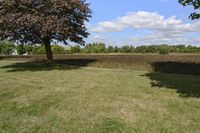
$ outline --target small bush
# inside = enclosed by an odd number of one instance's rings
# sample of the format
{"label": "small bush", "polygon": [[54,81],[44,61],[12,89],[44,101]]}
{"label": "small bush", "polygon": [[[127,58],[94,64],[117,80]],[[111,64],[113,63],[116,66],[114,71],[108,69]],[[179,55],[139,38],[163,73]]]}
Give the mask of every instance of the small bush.
{"label": "small bush", "polygon": [[165,55],[169,54],[170,50],[166,47],[161,47],[159,51],[159,54],[164,55]]}
{"label": "small bush", "polygon": [[51,46],[53,54],[64,54],[65,53],[65,49],[61,46],[57,45],[53,45],[52,48]]}
{"label": "small bush", "polygon": [[70,52],[71,53],[80,53],[81,51],[81,49],[79,45],[71,47]]}
{"label": "small bush", "polygon": [[16,49],[18,54],[21,55],[25,54],[26,52],[25,46],[22,44],[18,45],[17,44]]}
{"label": "small bush", "polygon": [[106,53],[106,47],[104,43],[93,43],[91,44],[87,44],[84,48],[84,52],[89,53]]}
{"label": "small bush", "polygon": [[0,50],[1,54],[6,55],[11,55],[15,50],[15,46],[13,42],[7,41],[1,41],[0,44]]}
{"label": "small bush", "polygon": [[106,53],[114,53],[114,47],[112,46],[108,46],[107,50],[106,48]]}
{"label": "small bush", "polygon": [[31,45],[25,44],[24,47],[26,51],[26,53],[31,54],[32,50],[33,50],[33,46]]}
{"label": "small bush", "polygon": [[34,46],[32,50],[32,54],[45,54],[46,53],[45,50],[44,46]]}
{"label": "small bush", "polygon": [[2,52],[2,45],[0,41],[0,55]]}

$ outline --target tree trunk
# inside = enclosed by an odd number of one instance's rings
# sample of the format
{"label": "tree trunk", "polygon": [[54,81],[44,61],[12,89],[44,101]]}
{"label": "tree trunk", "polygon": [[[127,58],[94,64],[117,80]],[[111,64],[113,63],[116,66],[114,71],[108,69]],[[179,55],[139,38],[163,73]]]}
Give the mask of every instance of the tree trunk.
{"label": "tree trunk", "polygon": [[45,41],[45,42],[44,46],[45,44],[46,55],[47,59],[49,63],[53,63],[53,57],[51,48],[50,41]]}

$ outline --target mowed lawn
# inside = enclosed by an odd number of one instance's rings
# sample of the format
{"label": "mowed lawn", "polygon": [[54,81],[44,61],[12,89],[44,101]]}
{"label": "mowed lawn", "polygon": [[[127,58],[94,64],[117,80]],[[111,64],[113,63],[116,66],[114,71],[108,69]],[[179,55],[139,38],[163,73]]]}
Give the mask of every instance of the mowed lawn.
{"label": "mowed lawn", "polygon": [[145,71],[91,68],[87,67],[83,68],[74,67],[65,68],[62,66],[59,70],[58,67],[50,69],[40,69],[34,68],[35,70],[29,68],[13,64],[22,62],[1,60],[0,63],[0,133],[32,133],[36,132],[47,133],[97,133],[166,133],[200,133],[200,77],[183,75],[169,74],[152,73]]}

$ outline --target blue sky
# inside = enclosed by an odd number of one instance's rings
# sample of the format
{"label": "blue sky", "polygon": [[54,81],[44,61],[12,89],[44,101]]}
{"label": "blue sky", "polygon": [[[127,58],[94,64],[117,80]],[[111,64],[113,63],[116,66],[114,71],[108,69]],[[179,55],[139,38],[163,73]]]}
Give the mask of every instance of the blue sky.
{"label": "blue sky", "polygon": [[115,0],[87,0],[87,2],[91,3],[91,8],[93,12],[92,17],[87,25],[89,31],[91,35],[86,41],[87,43],[92,42],[104,42],[108,45],[125,45],[123,44],[136,45],[163,44],[186,44],[199,45],[200,43],[199,35],[200,27],[200,21],[192,21],[188,19],[189,14],[193,11],[192,7],[184,7],[178,3],[178,0]]}

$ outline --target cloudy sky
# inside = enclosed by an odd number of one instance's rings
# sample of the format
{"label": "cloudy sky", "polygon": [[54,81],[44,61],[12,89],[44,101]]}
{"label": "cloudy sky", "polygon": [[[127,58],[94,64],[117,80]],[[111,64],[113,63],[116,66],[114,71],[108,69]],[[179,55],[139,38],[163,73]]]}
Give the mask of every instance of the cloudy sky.
{"label": "cloudy sky", "polygon": [[89,31],[91,35],[87,40],[86,38],[87,43],[92,42],[104,42],[109,45],[122,45],[126,44],[138,46],[137,45],[162,44],[190,44],[200,46],[200,24],[199,20],[193,21],[188,19],[189,14],[193,11],[192,7],[182,7],[178,2],[178,0],[87,0],[87,2],[91,3],[91,8],[93,12],[92,17],[87,25]]}

